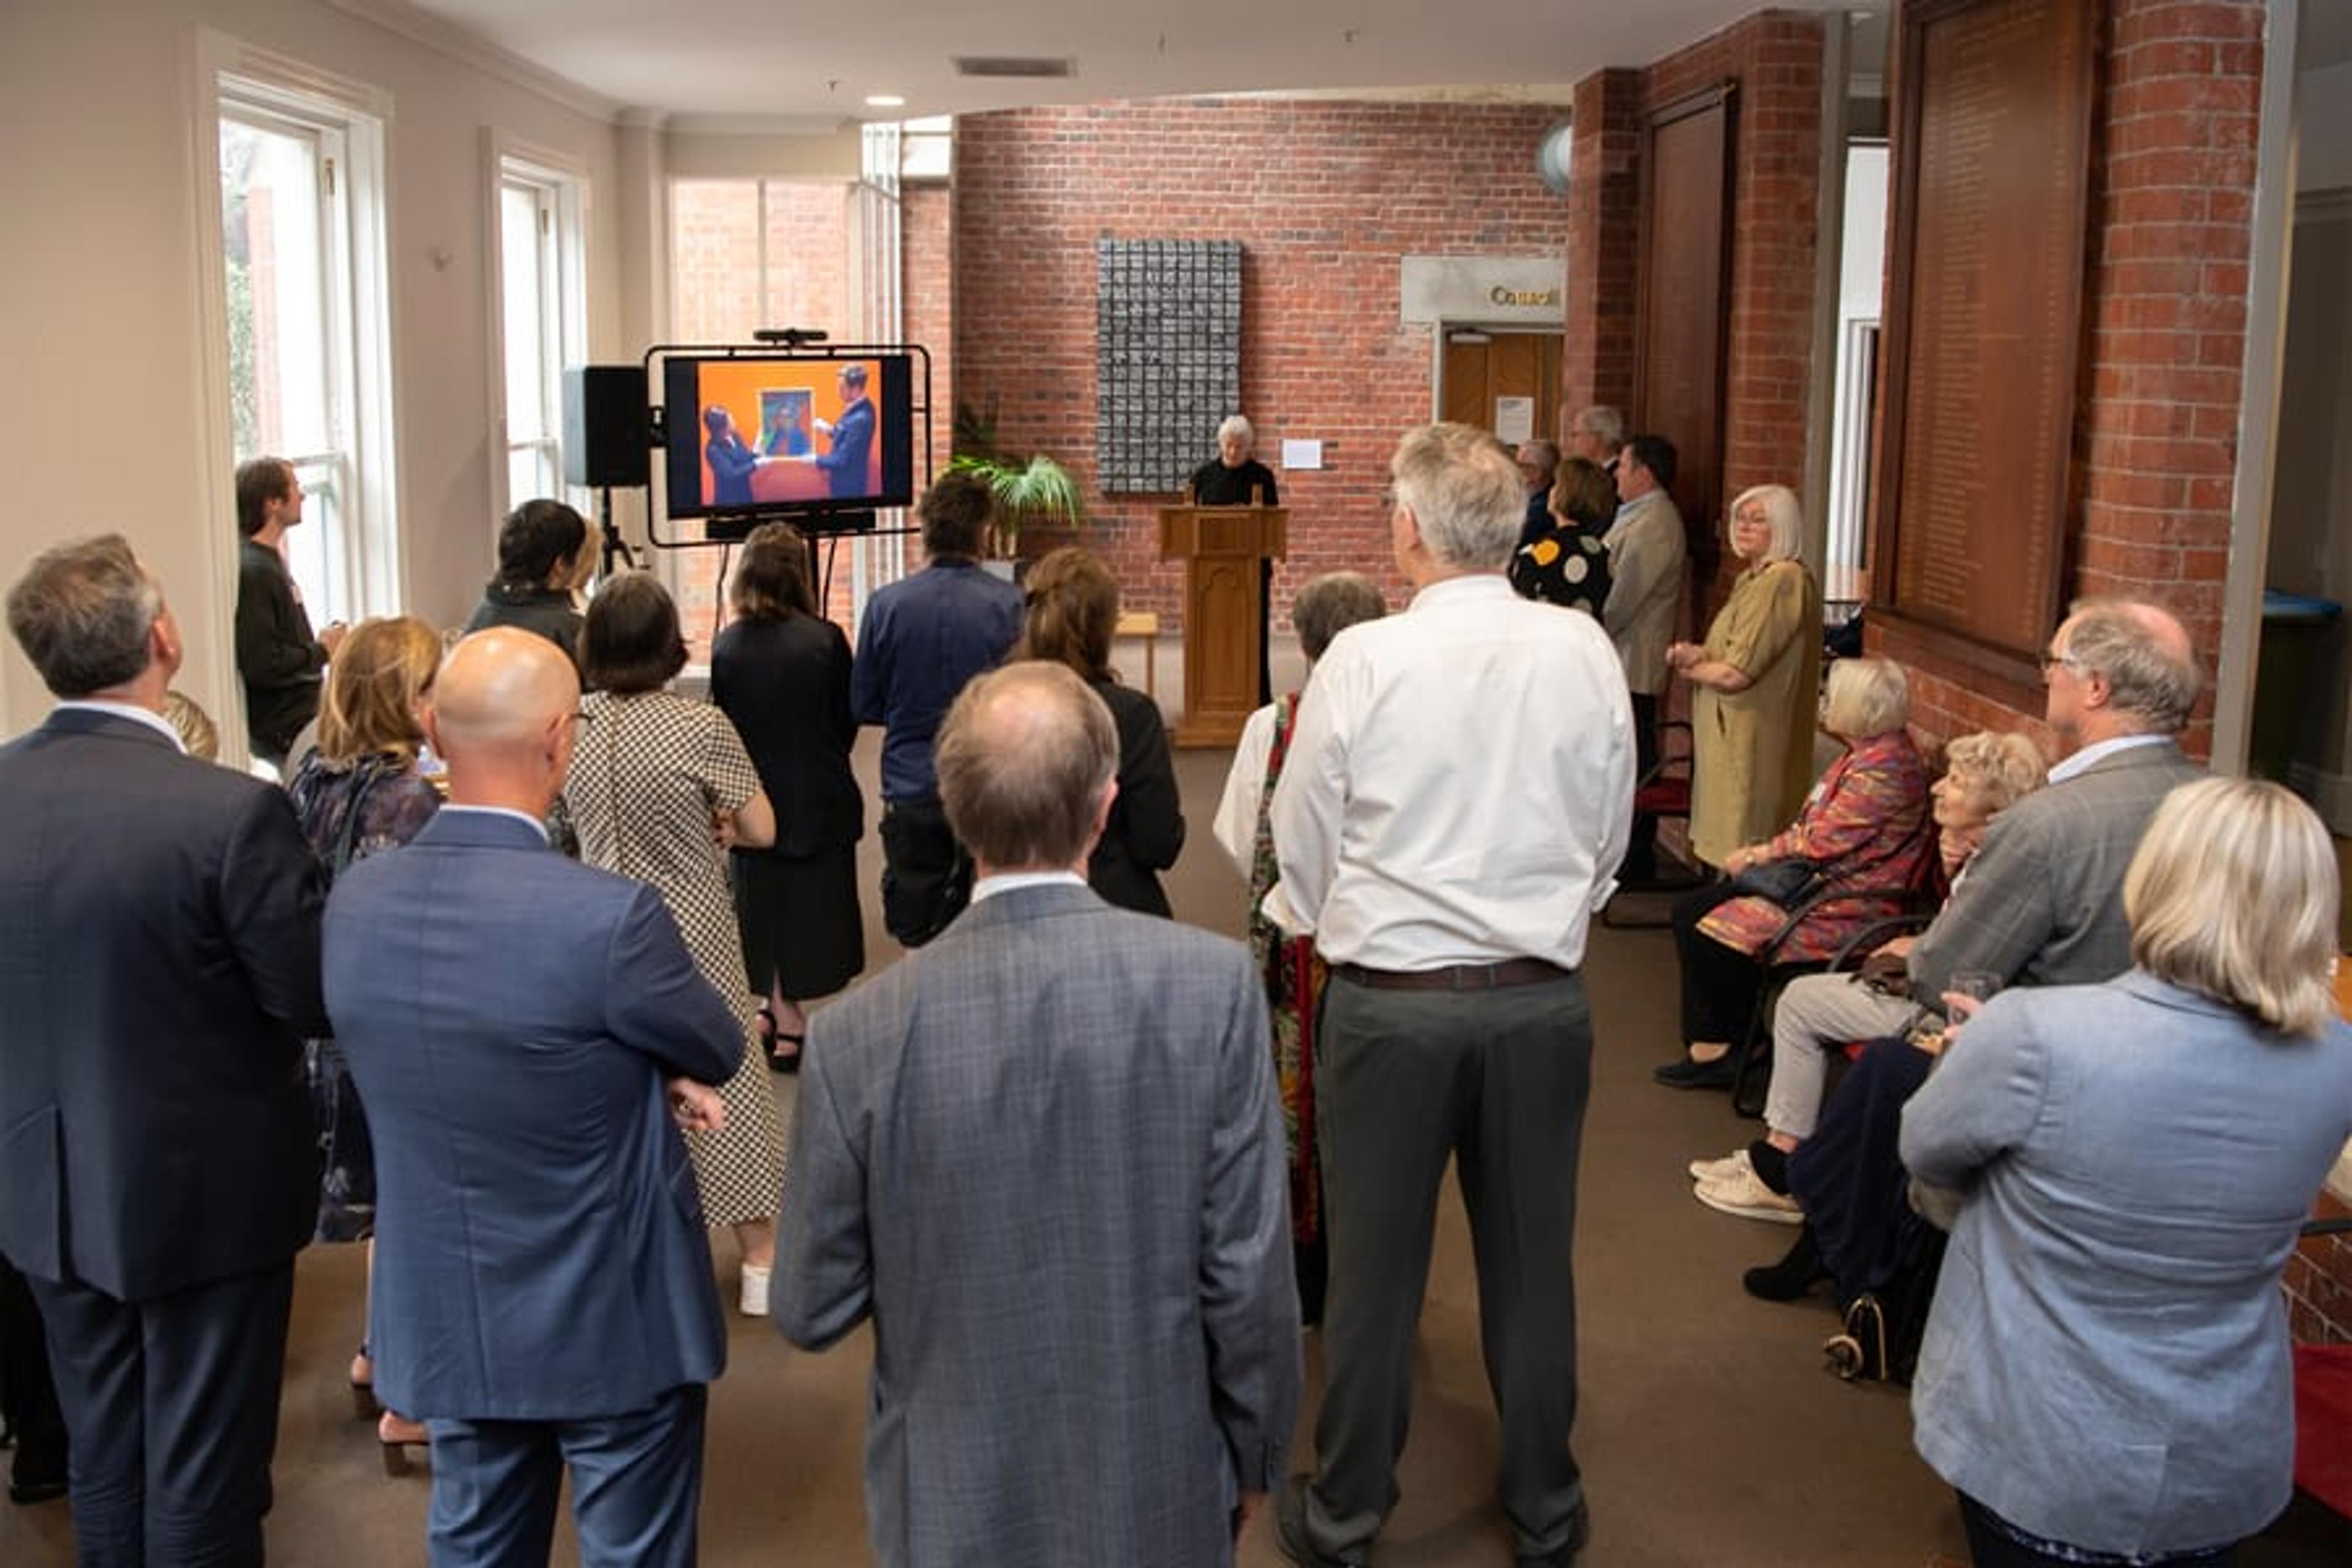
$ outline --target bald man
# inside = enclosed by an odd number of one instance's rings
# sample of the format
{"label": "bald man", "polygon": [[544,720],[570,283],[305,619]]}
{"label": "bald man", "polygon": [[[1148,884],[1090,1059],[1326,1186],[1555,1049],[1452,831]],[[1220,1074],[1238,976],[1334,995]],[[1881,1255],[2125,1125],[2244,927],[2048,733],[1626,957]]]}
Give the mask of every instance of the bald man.
{"label": "bald man", "polygon": [[673,1122],[715,1126],[722,1115],[711,1089],[739,1067],[742,1038],[730,1008],[701,977],[654,889],[551,854],[541,826],[570,763],[579,689],[569,658],[534,632],[499,627],[461,641],[438,675],[425,730],[449,767],[450,800],[407,847],[356,864],[337,881],[325,918],[324,966],[328,1008],[369,1113],[378,1167],[379,1213],[370,1336],[381,1398],[425,1423],[433,1447],[430,1555],[436,1567],[548,1561],[560,1484],[569,1463],[583,1563],[688,1564],[694,1562],[706,1385],[724,1366],[724,1335],[695,1178]]}

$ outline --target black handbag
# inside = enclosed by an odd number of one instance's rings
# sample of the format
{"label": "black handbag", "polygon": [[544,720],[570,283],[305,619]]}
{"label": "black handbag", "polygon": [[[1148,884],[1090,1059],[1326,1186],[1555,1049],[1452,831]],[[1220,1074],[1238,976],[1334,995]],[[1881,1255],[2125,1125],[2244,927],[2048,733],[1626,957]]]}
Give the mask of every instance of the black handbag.
{"label": "black handbag", "polygon": [[1801,858],[1789,858],[1756,863],[1733,875],[1730,884],[1738,893],[1762,897],[1786,909],[1801,902],[1820,889],[1824,880],[1816,863]]}

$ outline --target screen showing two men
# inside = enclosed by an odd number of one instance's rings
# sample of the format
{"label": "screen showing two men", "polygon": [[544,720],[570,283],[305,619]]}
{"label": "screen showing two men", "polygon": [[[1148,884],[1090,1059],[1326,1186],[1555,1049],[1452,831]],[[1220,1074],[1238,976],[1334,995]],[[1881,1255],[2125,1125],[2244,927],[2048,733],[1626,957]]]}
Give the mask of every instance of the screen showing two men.
{"label": "screen showing two men", "polygon": [[669,516],[684,518],[911,505],[911,372],[904,354],[859,359],[768,357],[671,358],[664,365],[667,437],[667,486]]}

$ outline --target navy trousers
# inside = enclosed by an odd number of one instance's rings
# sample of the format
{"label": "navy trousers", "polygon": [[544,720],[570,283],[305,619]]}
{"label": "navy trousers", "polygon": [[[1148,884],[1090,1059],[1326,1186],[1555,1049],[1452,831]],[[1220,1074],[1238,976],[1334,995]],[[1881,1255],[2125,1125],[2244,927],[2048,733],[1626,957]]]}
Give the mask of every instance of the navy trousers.
{"label": "navy trousers", "polygon": [[277,1268],[209,1281],[162,1297],[124,1302],[80,1283],[30,1279],[47,1330],[53,1374],[69,1437],[70,1501],[81,1568],[141,1568],[149,1563],[180,1568],[219,1568],[260,1563],[293,1284],[291,1258]]}
{"label": "navy trousers", "polygon": [[673,1388],[645,1408],[607,1417],[544,1422],[428,1419],[434,1476],[428,1532],[434,1568],[544,1568],[550,1557],[561,1486],[567,1465],[573,1481],[573,1513],[582,1568],[689,1568],[696,1562],[707,1389],[698,1383]]}

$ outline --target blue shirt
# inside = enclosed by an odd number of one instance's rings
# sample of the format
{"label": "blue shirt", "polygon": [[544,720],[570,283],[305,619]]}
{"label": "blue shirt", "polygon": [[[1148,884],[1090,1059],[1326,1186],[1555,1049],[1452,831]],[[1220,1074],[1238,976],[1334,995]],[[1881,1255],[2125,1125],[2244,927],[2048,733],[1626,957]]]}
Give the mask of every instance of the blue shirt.
{"label": "blue shirt", "polygon": [[929,800],[937,795],[932,742],[949,707],[971,678],[998,664],[1011,648],[1021,629],[1024,604],[1020,590],[969,561],[943,560],[873,595],[863,616],[851,680],[851,705],[857,722],[885,727],[881,775],[883,796],[892,802]]}

